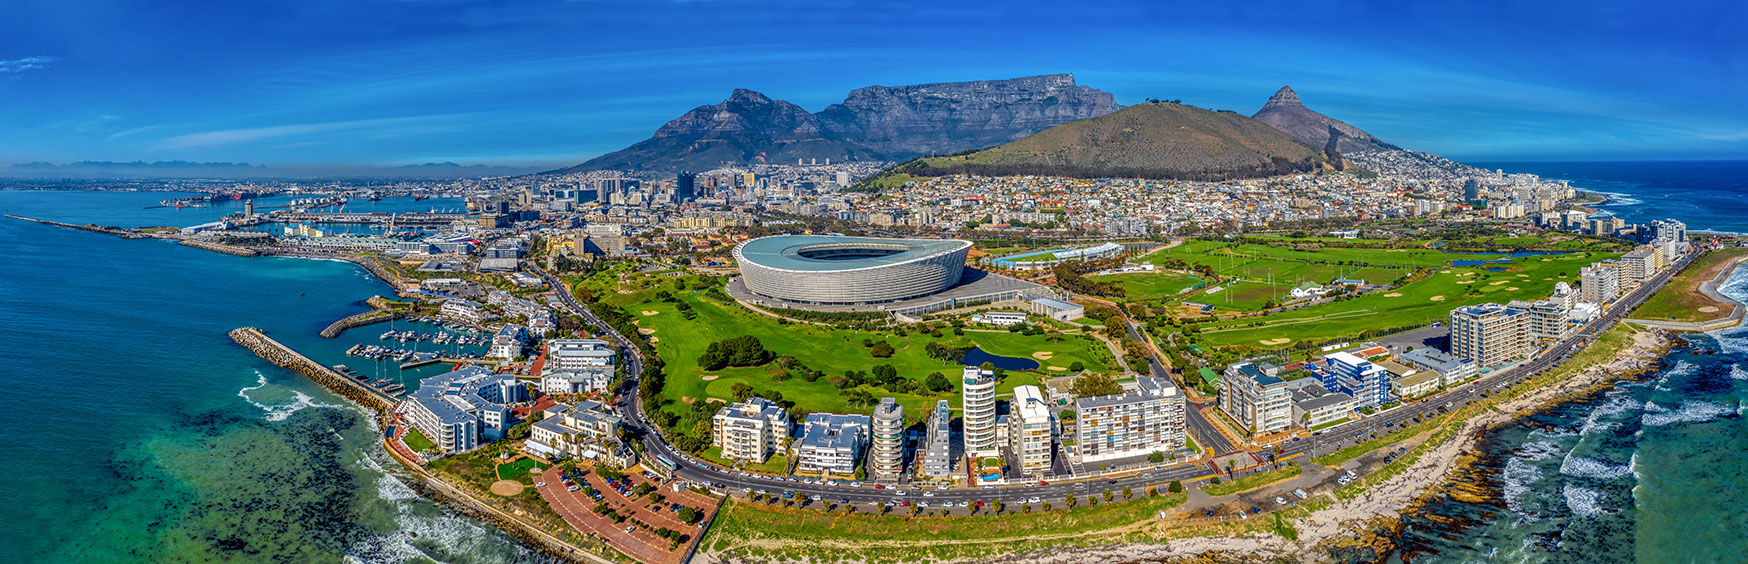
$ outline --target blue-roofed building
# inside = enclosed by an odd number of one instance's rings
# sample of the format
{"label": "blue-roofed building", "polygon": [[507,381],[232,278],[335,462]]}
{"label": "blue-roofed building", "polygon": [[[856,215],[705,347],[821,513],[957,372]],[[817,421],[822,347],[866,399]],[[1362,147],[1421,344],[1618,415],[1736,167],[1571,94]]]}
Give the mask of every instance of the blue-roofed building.
{"label": "blue-roofed building", "polygon": [[1356,407],[1375,407],[1388,401],[1390,392],[1390,374],[1386,368],[1347,352],[1335,352],[1325,356],[1328,370],[1332,374],[1336,386],[1328,389],[1349,394],[1354,398]]}
{"label": "blue-roofed building", "polygon": [[510,405],[529,402],[528,388],[511,374],[494,374],[480,367],[468,367],[422,380],[418,389],[401,402],[397,409],[409,423],[442,449],[445,454],[465,452],[501,438],[517,422]]}
{"label": "blue-roofed building", "polygon": [[1263,434],[1283,430],[1289,427],[1292,421],[1291,392],[1285,382],[1277,376],[1278,368],[1271,365],[1246,362],[1230,365],[1221,381],[1220,408],[1231,418],[1253,434]]}

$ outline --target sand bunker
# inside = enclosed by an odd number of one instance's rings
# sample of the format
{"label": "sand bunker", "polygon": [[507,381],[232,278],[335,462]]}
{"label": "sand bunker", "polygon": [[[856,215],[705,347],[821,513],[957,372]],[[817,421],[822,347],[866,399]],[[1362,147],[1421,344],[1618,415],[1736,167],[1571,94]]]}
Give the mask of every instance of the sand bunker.
{"label": "sand bunker", "polygon": [[495,482],[490,486],[490,490],[493,494],[505,497],[509,497],[519,495],[524,489],[524,485],[516,481],[510,480],[500,480]]}
{"label": "sand bunker", "polygon": [[1448,274],[1452,272],[1451,270],[1443,270],[1439,272],[1441,273]]}
{"label": "sand bunker", "polygon": [[1441,295],[1434,296],[1428,299],[1434,302],[1440,302],[1445,300],[1445,296]]}
{"label": "sand bunker", "polygon": [[660,313],[659,311],[645,310],[641,311],[642,316],[651,316],[656,315]]}
{"label": "sand bunker", "polygon": [[1047,360],[1053,357],[1054,352],[1050,351],[1039,351],[1032,354],[1031,356],[1036,359],[1041,360]]}
{"label": "sand bunker", "polygon": [[1477,282],[1474,280],[1461,280],[1463,281],[1458,281],[1455,283],[1462,284],[1471,284]]}
{"label": "sand bunker", "polygon": [[656,333],[656,329],[650,328],[639,328],[638,331],[640,334],[649,335]]}
{"label": "sand bunker", "polygon": [[1401,297],[1402,295],[1401,293],[1397,292],[1392,292],[1390,293],[1384,294],[1383,297]]}
{"label": "sand bunker", "polygon": [[1507,287],[1506,290],[1509,291],[1517,291],[1521,289],[1518,287]]}
{"label": "sand bunker", "polygon": [[1290,343],[1293,339],[1283,338],[1278,338],[1276,339],[1267,339],[1258,341],[1262,344],[1270,346],[1279,345]]}
{"label": "sand bunker", "polygon": [[658,337],[656,337],[652,336],[648,339],[650,343],[658,343],[660,342]]}
{"label": "sand bunker", "polygon": [[1048,369],[1054,371],[1064,371],[1069,370],[1065,367],[1055,366],[1049,366]]}
{"label": "sand bunker", "polygon": [[714,374],[709,375],[701,376],[701,380],[706,381],[711,381],[715,380],[719,378],[719,376]]}
{"label": "sand bunker", "polygon": [[1517,277],[1524,278],[1530,278],[1530,276],[1526,274],[1516,274]]}
{"label": "sand bunker", "polygon": [[1490,286],[1497,286],[1505,284],[1509,282],[1510,281],[1497,281],[1489,283]]}

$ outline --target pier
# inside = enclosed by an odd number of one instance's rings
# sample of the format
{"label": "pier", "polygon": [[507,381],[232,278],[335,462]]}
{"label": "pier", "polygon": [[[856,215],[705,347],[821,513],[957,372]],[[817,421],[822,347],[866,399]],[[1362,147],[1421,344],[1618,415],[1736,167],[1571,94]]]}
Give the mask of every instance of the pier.
{"label": "pier", "polygon": [[348,329],[369,325],[402,318],[406,314],[396,311],[373,310],[368,312],[361,313],[346,317],[331,324],[318,333],[325,338],[335,338]]}
{"label": "pier", "polygon": [[229,334],[234,341],[274,364],[300,372],[337,394],[377,412],[381,417],[391,413],[396,403],[393,397],[364,383],[347,378],[330,368],[310,359],[269,337],[258,328],[245,327],[232,330]]}

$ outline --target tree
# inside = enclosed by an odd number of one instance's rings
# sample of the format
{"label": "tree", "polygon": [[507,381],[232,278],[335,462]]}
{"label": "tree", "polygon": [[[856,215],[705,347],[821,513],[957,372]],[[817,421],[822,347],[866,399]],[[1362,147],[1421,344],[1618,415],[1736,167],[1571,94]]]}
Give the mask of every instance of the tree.
{"label": "tree", "polygon": [[1164,461],[1164,454],[1159,452],[1153,452],[1148,455],[1148,461],[1154,463],[1160,463]]}
{"label": "tree", "polygon": [[692,507],[682,507],[677,514],[681,522],[689,524],[693,522],[697,517],[697,513]]}
{"label": "tree", "polygon": [[1168,483],[1168,491],[1175,493],[1183,491],[1183,486],[1180,480],[1173,480]]}
{"label": "tree", "polygon": [[1102,498],[1107,502],[1112,500],[1114,496],[1112,491],[1107,488],[1102,493]]}
{"label": "tree", "polygon": [[1072,507],[1076,506],[1076,498],[1074,494],[1070,493],[1065,496],[1065,502],[1067,506]]}
{"label": "tree", "polygon": [[736,402],[743,402],[754,395],[754,388],[743,382],[737,382],[731,386],[731,394]]}
{"label": "tree", "polygon": [[998,514],[1001,513],[1004,507],[1003,502],[998,499],[991,502],[991,509],[993,512]]}
{"label": "tree", "polygon": [[928,389],[934,392],[948,392],[953,390],[953,384],[945,375],[940,372],[934,372],[927,376],[924,383]]}
{"label": "tree", "polygon": [[890,358],[895,352],[895,348],[884,340],[873,345],[870,350],[873,357],[880,358]]}
{"label": "tree", "polygon": [[1083,362],[1079,361],[1073,361],[1068,368],[1070,372],[1078,373],[1085,370],[1085,366]]}
{"label": "tree", "polygon": [[1110,375],[1099,373],[1089,373],[1076,378],[1069,388],[1071,392],[1080,397],[1090,397],[1119,394],[1123,391],[1121,387]]}
{"label": "tree", "polygon": [[774,354],[765,349],[756,336],[744,335],[711,343],[698,361],[700,367],[706,370],[717,370],[730,366],[755,366],[771,361]]}
{"label": "tree", "polygon": [[1122,491],[1122,496],[1126,499],[1132,498],[1132,490],[1130,486],[1125,486]]}

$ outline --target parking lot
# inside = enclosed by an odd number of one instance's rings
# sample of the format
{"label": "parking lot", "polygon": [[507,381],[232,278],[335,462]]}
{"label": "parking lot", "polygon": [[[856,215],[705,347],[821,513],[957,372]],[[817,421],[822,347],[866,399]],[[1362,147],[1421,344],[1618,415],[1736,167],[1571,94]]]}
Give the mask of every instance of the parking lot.
{"label": "parking lot", "polygon": [[[604,540],[615,548],[642,562],[664,564],[681,562],[691,546],[701,537],[705,525],[713,518],[717,503],[715,498],[683,488],[678,492],[662,484],[656,475],[645,476],[641,468],[635,467],[624,472],[620,481],[610,481],[591,468],[579,464],[578,473],[570,483],[577,487],[573,492],[558,467],[550,468],[543,472],[537,486],[543,499],[572,526],[585,533]],[[685,541],[677,544],[657,533],[662,527],[685,535]],[[689,507],[698,513],[690,525],[679,518],[679,507]],[[615,519],[609,514],[596,513],[595,508],[603,503],[623,520]],[[651,489],[640,496],[636,491],[640,485]],[[655,503],[656,495],[661,495],[661,503]]]}

